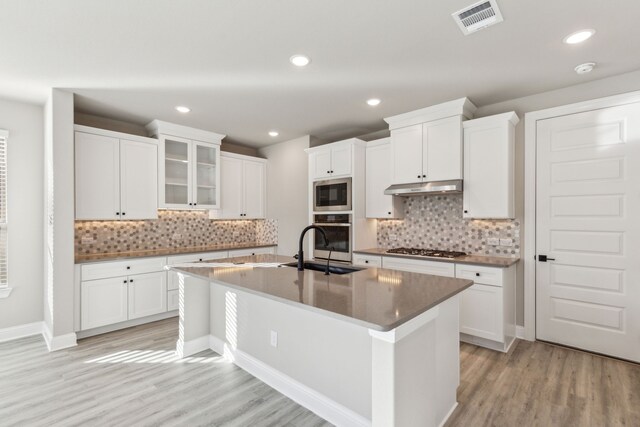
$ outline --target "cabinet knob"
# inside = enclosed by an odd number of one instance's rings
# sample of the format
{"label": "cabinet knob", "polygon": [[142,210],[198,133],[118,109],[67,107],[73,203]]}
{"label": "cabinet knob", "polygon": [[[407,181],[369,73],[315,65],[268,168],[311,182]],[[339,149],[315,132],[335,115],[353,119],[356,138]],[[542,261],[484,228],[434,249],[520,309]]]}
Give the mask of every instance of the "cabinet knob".
{"label": "cabinet knob", "polygon": [[464,213],[468,213],[468,210],[464,210]]}
{"label": "cabinet knob", "polygon": [[369,263],[369,260],[365,260],[365,263]]}
{"label": "cabinet knob", "polygon": [[126,283],[129,281],[125,280],[122,282],[126,284]]}
{"label": "cabinet knob", "polygon": [[120,214],[120,212],[116,212],[116,215],[119,216]]}
{"label": "cabinet knob", "polygon": [[326,173],[329,174],[330,172],[328,169]]}
{"label": "cabinet knob", "polygon": [[334,172],[332,169],[331,171],[332,175]]}
{"label": "cabinet knob", "polygon": [[475,274],[478,278],[480,275],[480,273],[476,272]]}
{"label": "cabinet knob", "polygon": [[127,214],[124,212],[121,213],[122,217],[123,216]]}
{"label": "cabinet knob", "polygon": [[132,283],[133,283],[133,279],[130,279],[129,282]]}
{"label": "cabinet knob", "polygon": [[417,175],[417,178],[421,178],[421,175]]}
{"label": "cabinet knob", "polygon": [[189,202],[189,206],[192,206],[194,204],[190,203]]}
{"label": "cabinet knob", "polygon": [[193,203],[194,206],[198,205],[196,204],[198,203]]}
{"label": "cabinet knob", "polygon": [[199,258],[199,261],[202,262],[203,260],[203,258]]}
{"label": "cabinet knob", "polygon": [[426,178],[426,174],[424,174],[423,173],[422,178]]}
{"label": "cabinet knob", "polygon": [[391,215],[392,213],[393,212],[388,212],[388,215]]}
{"label": "cabinet knob", "polygon": [[127,270],[131,270],[129,269],[132,267],[128,266],[126,268]]}

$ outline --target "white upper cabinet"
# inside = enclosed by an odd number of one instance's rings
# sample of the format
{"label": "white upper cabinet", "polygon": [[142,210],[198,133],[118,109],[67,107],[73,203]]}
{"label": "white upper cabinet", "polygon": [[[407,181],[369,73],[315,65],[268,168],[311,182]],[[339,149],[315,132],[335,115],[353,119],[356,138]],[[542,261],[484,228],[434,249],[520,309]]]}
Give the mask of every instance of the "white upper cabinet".
{"label": "white upper cabinet", "polygon": [[75,139],[75,174],[76,220],[128,220],[153,219],[157,218],[157,144],[155,140],[82,126],[76,126]]}
{"label": "white upper cabinet", "polygon": [[159,142],[158,170],[159,174],[158,197],[159,207],[169,209],[215,209],[220,207],[220,145],[224,135],[156,120],[145,126],[151,135],[158,138]]}
{"label": "white upper cabinet", "polygon": [[213,218],[228,219],[257,219],[264,218],[266,214],[266,160],[262,159],[228,153],[223,153],[221,157],[221,209],[212,213]]}
{"label": "white upper cabinet", "polygon": [[317,179],[350,176],[352,173],[352,145],[344,141],[339,143],[327,144],[327,147],[321,147],[310,152],[310,165],[312,169],[312,179]]}
{"label": "white upper cabinet", "polygon": [[463,218],[479,218],[502,219],[515,218],[514,195],[514,172],[515,126],[519,120],[515,112],[511,112],[464,122],[464,154],[465,160],[464,169]]}
{"label": "white upper cabinet", "polygon": [[389,137],[382,139],[368,142],[366,149],[366,218],[400,218],[403,216],[402,207],[402,198],[384,195],[384,190],[391,185],[391,164],[390,155],[391,149]]}
{"label": "white upper cabinet", "polygon": [[391,136],[391,148],[392,184],[401,184],[431,181],[454,180],[463,179],[463,155],[462,121],[471,117],[476,108],[467,98],[457,100],[385,119],[389,123]]}

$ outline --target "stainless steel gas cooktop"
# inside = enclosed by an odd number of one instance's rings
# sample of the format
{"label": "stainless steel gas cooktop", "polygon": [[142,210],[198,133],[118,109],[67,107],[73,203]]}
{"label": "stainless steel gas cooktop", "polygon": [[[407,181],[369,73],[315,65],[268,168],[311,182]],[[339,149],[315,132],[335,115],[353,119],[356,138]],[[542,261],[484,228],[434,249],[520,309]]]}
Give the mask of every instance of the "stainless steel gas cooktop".
{"label": "stainless steel gas cooktop", "polygon": [[445,258],[454,258],[464,256],[467,254],[463,252],[454,251],[450,251],[435,249],[429,249],[407,248],[402,248],[395,248],[387,250],[386,252],[392,254],[398,254],[420,256],[430,257]]}

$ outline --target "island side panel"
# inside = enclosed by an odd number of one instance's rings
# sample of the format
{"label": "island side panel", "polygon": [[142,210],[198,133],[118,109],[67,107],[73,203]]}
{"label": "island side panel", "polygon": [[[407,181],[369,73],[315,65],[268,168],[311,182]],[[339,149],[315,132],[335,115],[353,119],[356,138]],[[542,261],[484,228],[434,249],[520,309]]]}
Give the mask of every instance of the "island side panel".
{"label": "island side panel", "polygon": [[457,405],[457,389],[460,383],[460,352],[459,329],[459,294],[452,297],[439,305],[439,315],[436,321],[436,365],[437,369],[436,376],[438,390],[436,404],[436,419],[440,420],[438,424],[442,424],[451,414]]}
{"label": "island side panel", "polygon": [[[211,325],[212,341],[217,341],[232,358],[240,351],[311,389],[352,412],[343,414],[342,420],[349,419],[348,425],[369,425],[371,418],[371,341],[367,328],[282,302],[238,290],[214,283],[211,288]],[[277,347],[271,346],[271,331],[277,332]],[[330,414],[317,413],[330,421]],[[298,293],[298,288],[292,288],[292,292]]]}
{"label": "island side panel", "polygon": [[209,329],[210,309],[209,305],[210,287],[209,281],[197,278],[189,275],[178,273],[179,291],[179,337],[177,342],[176,351],[180,357],[186,357],[210,348],[209,339],[210,333]]}

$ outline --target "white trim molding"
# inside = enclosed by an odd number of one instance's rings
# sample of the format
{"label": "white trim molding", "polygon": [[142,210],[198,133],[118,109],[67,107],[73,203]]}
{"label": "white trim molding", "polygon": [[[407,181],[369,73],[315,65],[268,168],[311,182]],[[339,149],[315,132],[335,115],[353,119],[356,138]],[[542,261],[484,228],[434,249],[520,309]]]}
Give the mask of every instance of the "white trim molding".
{"label": "white trim molding", "polygon": [[53,336],[46,322],[43,322],[42,334],[44,338],[48,348],[49,352],[56,351],[72,347],[77,346],[77,338],[75,333],[71,333],[57,336]]}
{"label": "white trim molding", "polygon": [[536,264],[536,167],[536,136],[537,121],[572,114],[640,102],[640,90],[628,93],[536,111],[525,113],[525,199],[524,229],[526,234],[523,254],[524,266],[524,325],[523,338],[529,340],[536,340],[536,278],[535,274]]}
{"label": "white trim molding", "polygon": [[200,352],[210,349],[210,340],[208,335],[200,337],[186,342],[179,339],[177,340],[176,347],[176,351],[179,357],[183,358],[188,357]]}
{"label": "white trim molding", "polygon": [[332,424],[340,426],[359,427],[371,427],[371,421],[322,394],[310,388],[277,370],[267,365],[241,350],[233,348],[217,337],[209,335],[210,349],[220,354],[236,365],[266,384],[323,418]]}
{"label": "white trim molding", "polygon": [[0,342],[4,342],[31,336],[40,335],[43,333],[43,321],[26,324],[0,329]]}

